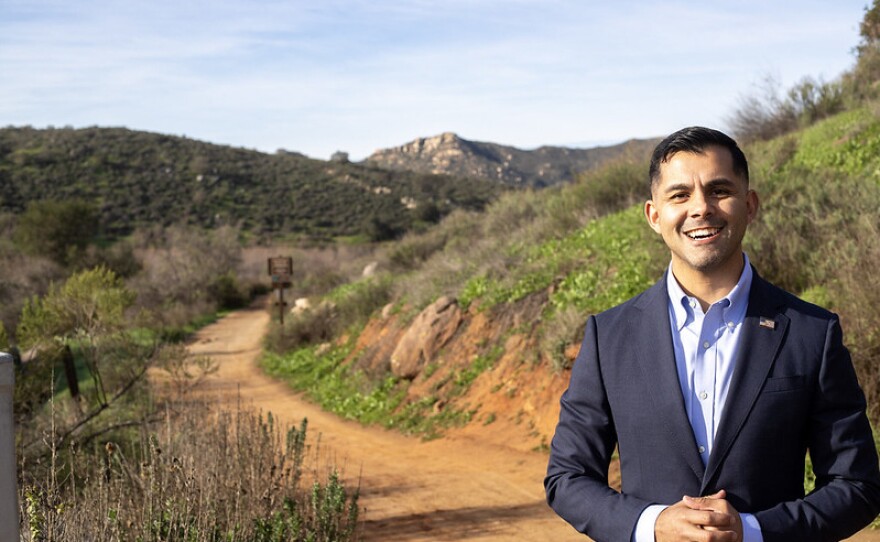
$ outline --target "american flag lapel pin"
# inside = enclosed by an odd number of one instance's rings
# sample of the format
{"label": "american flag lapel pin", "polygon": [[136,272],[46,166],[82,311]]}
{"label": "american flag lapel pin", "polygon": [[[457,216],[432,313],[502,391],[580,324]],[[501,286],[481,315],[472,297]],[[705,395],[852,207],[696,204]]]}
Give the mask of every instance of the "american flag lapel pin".
{"label": "american flag lapel pin", "polygon": [[766,317],[760,317],[759,326],[772,330],[775,330],[776,323],[773,319]]}

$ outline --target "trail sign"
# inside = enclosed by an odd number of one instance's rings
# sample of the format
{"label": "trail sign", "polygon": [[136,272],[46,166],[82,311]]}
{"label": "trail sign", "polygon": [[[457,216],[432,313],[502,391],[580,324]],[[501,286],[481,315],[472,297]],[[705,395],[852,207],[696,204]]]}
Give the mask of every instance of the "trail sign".
{"label": "trail sign", "polygon": [[272,257],[268,258],[268,272],[271,277],[273,288],[285,288],[291,286],[292,264],[292,257],[282,257]]}
{"label": "trail sign", "polygon": [[279,256],[268,258],[267,267],[268,265],[268,272],[271,277],[273,288],[278,291],[279,318],[281,325],[281,332],[283,336],[284,316],[286,303],[284,301],[284,289],[291,286],[292,264],[292,257],[285,257]]}

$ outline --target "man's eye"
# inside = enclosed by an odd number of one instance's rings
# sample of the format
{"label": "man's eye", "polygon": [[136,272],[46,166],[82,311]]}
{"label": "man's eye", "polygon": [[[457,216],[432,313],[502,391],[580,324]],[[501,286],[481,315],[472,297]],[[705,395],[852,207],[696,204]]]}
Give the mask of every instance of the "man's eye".
{"label": "man's eye", "polygon": [[688,195],[687,193],[675,193],[670,196],[670,199],[675,200],[680,200],[685,199],[689,196]]}

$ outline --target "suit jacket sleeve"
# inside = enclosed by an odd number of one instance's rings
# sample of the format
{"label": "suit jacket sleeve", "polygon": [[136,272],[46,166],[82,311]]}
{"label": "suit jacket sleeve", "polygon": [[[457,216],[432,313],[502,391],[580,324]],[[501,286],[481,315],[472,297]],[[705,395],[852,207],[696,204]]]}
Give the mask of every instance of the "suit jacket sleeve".
{"label": "suit jacket sleeve", "polygon": [[561,398],[560,417],[552,443],[545,485],[548,502],[555,511],[579,531],[599,540],[628,542],[641,512],[650,502],[617,492],[608,486],[608,469],[617,440],[614,423],[604,385],[599,359],[596,320],[591,316],[588,320],[581,349],[572,369],[570,386]]}
{"label": "suit jacket sleeve", "polygon": [[865,415],[865,400],[857,380],[849,354],[842,342],[842,334],[837,318],[828,321],[822,358],[810,414],[811,424],[807,444],[817,479],[815,490],[802,499],[784,502],[755,514],[761,526],[765,542],[788,541],[836,541],[848,537],[874,519],[880,507],[880,474],[878,470],[878,459],[871,428]]}

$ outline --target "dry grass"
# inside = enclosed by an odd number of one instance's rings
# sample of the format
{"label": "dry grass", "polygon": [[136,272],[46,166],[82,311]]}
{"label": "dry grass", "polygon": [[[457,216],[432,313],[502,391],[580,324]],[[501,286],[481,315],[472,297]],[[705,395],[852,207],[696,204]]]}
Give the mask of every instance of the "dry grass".
{"label": "dry grass", "polygon": [[291,298],[313,296],[323,294],[340,285],[360,277],[368,264],[381,258],[378,247],[371,245],[353,245],[337,244],[325,247],[300,247],[280,245],[247,247],[242,250],[241,262],[238,268],[239,277],[246,282],[259,282],[268,284],[267,258],[278,256],[290,256],[293,260],[293,283],[291,287]]}
{"label": "dry grass", "polygon": [[306,421],[298,428],[279,428],[272,416],[241,410],[216,412],[215,406],[200,402],[167,404],[157,424],[144,423],[101,440],[52,451],[39,463],[22,465],[20,498],[24,541],[224,541],[262,541],[287,540],[344,541],[357,539],[357,491],[346,490],[335,471],[305,465],[308,457],[317,465],[306,444]]}

